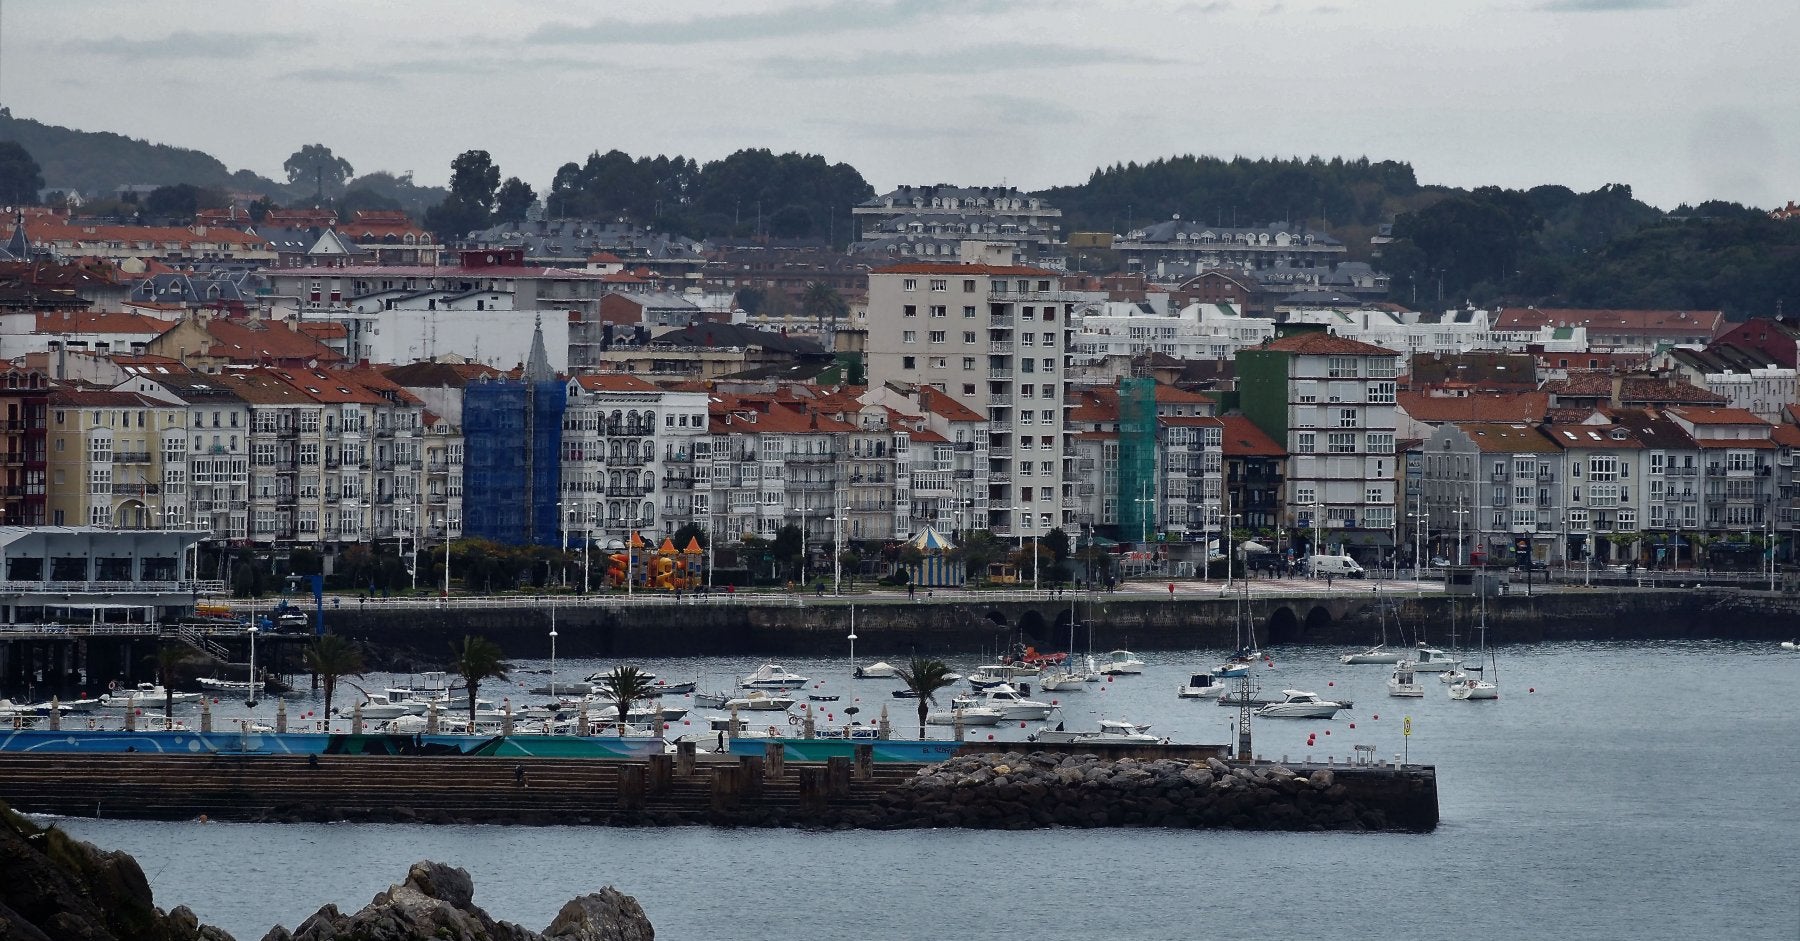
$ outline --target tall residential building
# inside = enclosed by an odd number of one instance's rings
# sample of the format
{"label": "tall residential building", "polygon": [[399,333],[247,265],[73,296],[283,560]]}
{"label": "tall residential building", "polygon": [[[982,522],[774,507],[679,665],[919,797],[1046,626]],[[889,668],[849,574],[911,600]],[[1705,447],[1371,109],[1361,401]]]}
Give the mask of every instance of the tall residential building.
{"label": "tall residential building", "polygon": [[579,545],[582,540],[627,540],[633,531],[667,536],[696,518],[696,446],[708,433],[708,398],[705,392],[666,390],[632,375],[596,374],[569,379],[562,430],[561,507],[565,543]]}
{"label": "tall residential building", "polygon": [[974,494],[976,523],[1004,536],[1038,536],[1064,523],[1064,476],[1061,443],[1063,391],[1071,313],[1079,297],[1061,290],[1058,273],[1046,269],[1011,265],[915,263],[879,268],[870,274],[866,353],[870,385],[897,383],[931,388],[986,410],[989,466],[986,492]]}
{"label": "tall residential building", "polygon": [[48,435],[49,513],[51,525],[117,528],[160,528],[183,525],[187,498],[185,488],[187,463],[186,408],[133,392],[58,389],[50,394]]}
{"label": "tall residential building", "polygon": [[4,461],[4,490],[0,492],[0,526],[40,526],[46,524],[47,472],[47,415],[51,386],[48,378],[43,372],[8,368],[0,377],[0,461]]}
{"label": "tall residential building", "polygon": [[1396,469],[1396,354],[1387,349],[1330,335],[1317,328],[1291,333],[1237,356],[1242,412],[1289,452],[1283,527],[1295,530],[1296,544],[1310,546],[1375,559],[1395,545]]}

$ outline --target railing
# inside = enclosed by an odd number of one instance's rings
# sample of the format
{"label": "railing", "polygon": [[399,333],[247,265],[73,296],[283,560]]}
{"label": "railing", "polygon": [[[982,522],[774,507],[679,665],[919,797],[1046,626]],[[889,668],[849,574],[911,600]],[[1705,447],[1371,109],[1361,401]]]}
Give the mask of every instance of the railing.
{"label": "railing", "polygon": [[151,453],[147,451],[115,451],[113,458],[113,463],[138,464],[145,464],[151,462]]}
{"label": "railing", "polygon": [[183,592],[216,593],[225,591],[225,583],[219,580],[148,581],[0,581],[0,593],[34,593],[49,592],[72,593],[168,593]]}
{"label": "railing", "polygon": [[695,484],[695,479],[691,477],[664,477],[663,482],[666,489],[691,490]]}

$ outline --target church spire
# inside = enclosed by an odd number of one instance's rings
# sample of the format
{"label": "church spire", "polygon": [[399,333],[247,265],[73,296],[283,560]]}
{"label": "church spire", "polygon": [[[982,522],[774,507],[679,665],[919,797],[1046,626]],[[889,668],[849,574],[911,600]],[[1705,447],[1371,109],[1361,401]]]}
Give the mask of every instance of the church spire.
{"label": "church spire", "polygon": [[11,256],[13,260],[22,261],[31,261],[31,248],[25,225],[22,211],[16,213],[15,224],[10,238],[5,246],[6,253]]}
{"label": "church spire", "polygon": [[533,383],[551,381],[555,379],[555,374],[549,363],[542,331],[541,313],[536,319],[530,352],[524,368],[523,376],[526,381]]}

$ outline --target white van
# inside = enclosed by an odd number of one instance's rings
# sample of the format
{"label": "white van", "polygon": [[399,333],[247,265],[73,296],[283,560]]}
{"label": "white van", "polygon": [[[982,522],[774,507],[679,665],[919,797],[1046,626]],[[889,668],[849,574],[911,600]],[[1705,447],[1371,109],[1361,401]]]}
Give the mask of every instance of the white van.
{"label": "white van", "polygon": [[1365,571],[1359,564],[1348,556],[1328,555],[1313,555],[1308,558],[1308,572],[1312,577],[1321,578],[1328,576],[1344,578],[1365,578]]}

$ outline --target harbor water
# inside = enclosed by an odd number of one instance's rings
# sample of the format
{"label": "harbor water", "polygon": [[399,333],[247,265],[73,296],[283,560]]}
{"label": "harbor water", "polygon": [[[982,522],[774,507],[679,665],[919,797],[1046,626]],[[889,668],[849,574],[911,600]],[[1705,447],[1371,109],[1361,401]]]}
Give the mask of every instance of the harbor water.
{"label": "harbor water", "polygon": [[[937,939],[970,931],[1028,938],[1361,937],[1437,940],[1473,932],[1502,938],[1791,939],[1800,937],[1800,790],[1794,699],[1800,656],[1771,644],[1693,643],[1510,646],[1499,651],[1499,702],[1452,702],[1432,676],[1423,699],[1390,699],[1385,666],[1341,666],[1333,649],[1277,649],[1255,676],[1265,695],[1296,687],[1355,704],[1333,720],[1256,720],[1256,749],[1262,756],[1345,760],[1356,743],[1438,766],[1442,828],[1421,836],[1119,830],[862,832],[316,824],[275,825],[59,819],[71,834],[139,858],[163,907],[183,904],[242,939],[257,939],[275,922],[292,927],[327,901],[354,911],[424,858],[468,868],[481,905],[496,917],[541,929],[567,899],[609,883],[640,900],[662,939]],[[1036,697],[1059,700],[1068,729],[1091,728],[1100,717],[1134,720],[1178,741],[1228,742],[1237,710],[1174,695],[1187,674],[1215,666],[1223,651],[1144,652],[1145,674]],[[817,705],[840,724],[848,707],[867,722],[888,702],[896,733],[916,734],[914,703],[889,698],[894,681],[850,680],[847,659],[786,661],[785,666],[814,679],[812,693],[842,698]],[[695,659],[642,662],[669,682],[699,678],[704,691],[755,668],[753,661]],[[484,683],[482,697],[528,703],[543,674],[519,672],[514,684]],[[612,663],[562,661],[556,675],[575,680]],[[1021,738],[1032,730],[971,729],[971,737]],[[699,713],[669,733],[703,730]],[[955,659],[964,673],[980,659]]]}

